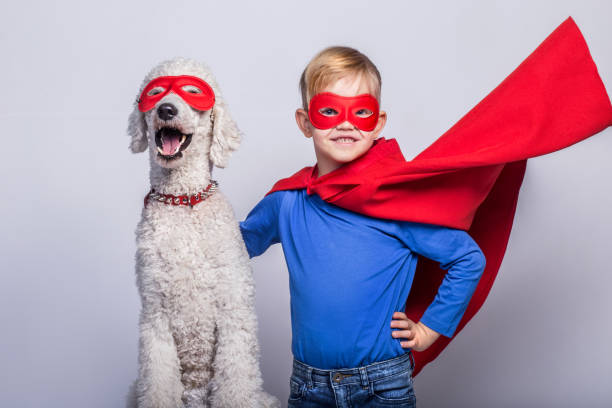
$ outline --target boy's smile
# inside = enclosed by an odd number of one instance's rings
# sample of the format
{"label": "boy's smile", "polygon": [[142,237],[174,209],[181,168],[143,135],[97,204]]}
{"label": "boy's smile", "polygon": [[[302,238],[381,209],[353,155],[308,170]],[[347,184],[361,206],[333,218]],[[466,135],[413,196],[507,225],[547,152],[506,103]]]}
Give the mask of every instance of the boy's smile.
{"label": "boy's smile", "polygon": [[[380,111],[377,123],[373,130],[369,131],[361,130],[347,120],[333,127],[326,129],[320,129],[314,126],[309,119],[308,114],[304,109],[297,109],[296,114],[296,122],[306,137],[312,137],[317,158],[318,176],[326,174],[338,168],[343,164],[353,161],[368,151],[384,126],[386,119],[385,111]],[[331,93],[345,97],[352,97],[365,94],[374,95],[374,87],[368,77],[363,75],[347,75],[325,87],[320,93]],[[325,106],[319,109],[319,113],[324,116],[332,116],[339,113],[333,108]],[[355,114],[358,118],[366,118],[373,114],[372,110],[362,109]]]}

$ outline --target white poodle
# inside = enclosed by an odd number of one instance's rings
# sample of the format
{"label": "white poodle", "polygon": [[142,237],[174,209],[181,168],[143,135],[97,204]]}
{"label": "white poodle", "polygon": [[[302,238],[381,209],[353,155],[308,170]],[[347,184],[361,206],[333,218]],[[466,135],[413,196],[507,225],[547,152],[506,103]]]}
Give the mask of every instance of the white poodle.
{"label": "white poodle", "polygon": [[[136,276],[142,304],[140,319],[139,375],[130,392],[128,407],[221,407],[225,408],[278,406],[278,400],[262,391],[254,302],[254,284],[248,256],[231,206],[211,178],[212,166],[224,167],[230,154],[240,143],[239,131],[229,115],[215,80],[207,67],[198,62],[185,59],[176,59],[158,64],[144,79],[128,125],[132,152],[142,152],[149,147],[151,191],[147,197],[137,229]],[[212,94],[214,105],[210,106]]]}

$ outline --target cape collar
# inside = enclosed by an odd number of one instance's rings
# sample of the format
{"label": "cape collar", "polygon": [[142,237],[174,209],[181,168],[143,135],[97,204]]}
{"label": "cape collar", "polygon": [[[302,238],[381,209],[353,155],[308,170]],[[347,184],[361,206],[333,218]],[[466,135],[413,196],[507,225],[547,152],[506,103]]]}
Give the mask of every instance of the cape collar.
{"label": "cape collar", "polygon": [[313,194],[316,187],[328,184],[334,184],[342,180],[341,184],[346,184],[348,180],[352,180],[355,184],[360,184],[367,179],[368,170],[390,165],[392,163],[404,163],[405,159],[396,140],[382,137],[375,140],[371,148],[364,154],[351,162],[345,164],[325,175],[318,177],[318,169],[317,165],[303,169],[304,183],[309,195]]}

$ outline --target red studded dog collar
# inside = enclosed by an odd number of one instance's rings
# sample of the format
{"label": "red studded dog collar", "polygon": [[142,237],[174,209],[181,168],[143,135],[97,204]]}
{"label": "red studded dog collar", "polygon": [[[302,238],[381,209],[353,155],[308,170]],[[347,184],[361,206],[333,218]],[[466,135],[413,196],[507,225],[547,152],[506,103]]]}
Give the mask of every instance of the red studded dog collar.
{"label": "red studded dog collar", "polygon": [[218,182],[212,179],[211,182],[204,190],[192,195],[177,195],[158,193],[152,188],[143,201],[146,208],[149,200],[154,200],[168,205],[179,206],[187,206],[192,207],[204,201],[216,191],[218,187]]}

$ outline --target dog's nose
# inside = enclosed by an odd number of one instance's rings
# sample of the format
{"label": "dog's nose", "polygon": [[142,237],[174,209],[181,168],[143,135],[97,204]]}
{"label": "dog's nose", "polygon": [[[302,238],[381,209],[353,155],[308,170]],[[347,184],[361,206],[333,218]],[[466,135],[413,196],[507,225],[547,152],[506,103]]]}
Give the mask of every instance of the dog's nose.
{"label": "dog's nose", "polygon": [[169,120],[176,116],[178,112],[176,107],[173,105],[169,103],[163,103],[157,108],[158,116],[163,120]]}

